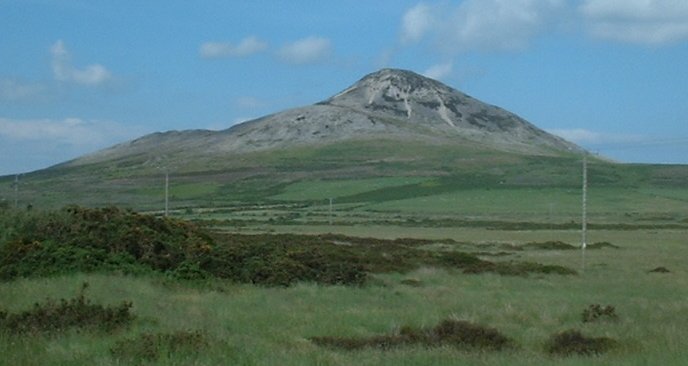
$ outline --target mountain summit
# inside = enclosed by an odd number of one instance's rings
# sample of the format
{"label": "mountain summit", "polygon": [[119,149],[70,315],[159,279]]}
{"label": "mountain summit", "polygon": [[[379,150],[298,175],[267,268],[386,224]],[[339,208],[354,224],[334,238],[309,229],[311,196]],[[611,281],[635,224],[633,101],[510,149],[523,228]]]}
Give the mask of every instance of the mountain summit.
{"label": "mountain summit", "polygon": [[552,155],[581,151],[579,147],[544,131],[514,114],[495,106],[484,103],[443,84],[410,71],[391,69],[384,69],[366,76],[348,88],[332,97],[314,105],[292,109],[243,123],[222,131],[176,131],[152,134],[70,162],[71,166],[144,155],[149,157],[179,155],[190,156],[236,154],[297,147],[316,146],[353,140],[380,140],[421,141],[427,144],[477,144],[484,148],[525,154]]}
{"label": "mountain summit", "polygon": [[328,100],[324,104],[348,108],[373,116],[381,118],[392,117],[419,126],[446,137],[459,136],[507,150],[518,150],[535,151],[544,148],[567,151],[579,148],[557,137],[550,135],[514,114],[500,108],[484,103],[434,80],[409,71],[390,69],[384,69],[368,75],[352,86]]}

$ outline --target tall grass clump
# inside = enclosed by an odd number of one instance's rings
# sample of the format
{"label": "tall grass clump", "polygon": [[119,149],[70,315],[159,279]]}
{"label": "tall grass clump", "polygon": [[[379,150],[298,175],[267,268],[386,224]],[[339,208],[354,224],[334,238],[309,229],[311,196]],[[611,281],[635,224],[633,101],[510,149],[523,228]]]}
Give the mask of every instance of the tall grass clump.
{"label": "tall grass clump", "polygon": [[207,336],[199,331],[178,331],[169,333],[144,333],[132,338],[120,340],[109,350],[112,356],[118,360],[130,362],[153,361],[157,360],[163,356],[169,356],[175,354],[182,353],[186,355],[199,353],[209,347],[209,341]]}

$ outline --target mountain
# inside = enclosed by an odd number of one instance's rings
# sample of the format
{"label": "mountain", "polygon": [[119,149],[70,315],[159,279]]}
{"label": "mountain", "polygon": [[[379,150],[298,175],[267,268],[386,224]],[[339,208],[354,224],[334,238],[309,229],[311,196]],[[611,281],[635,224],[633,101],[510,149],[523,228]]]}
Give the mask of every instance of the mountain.
{"label": "mountain", "polygon": [[[22,177],[20,198],[35,205],[53,207],[71,203],[90,205],[116,204],[143,209],[159,206],[161,177],[167,171],[172,177],[172,192],[176,207],[232,205],[238,202],[271,202],[293,183],[302,182],[355,180],[364,189],[375,189],[365,183],[370,178],[382,178],[397,182],[421,179],[440,179],[440,183],[370,195],[375,200],[416,194],[418,190],[439,193],[463,187],[485,187],[569,185],[579,177],[581,148],[542,130],[518,116],[503,109],[480,101],[434,80],[405,70],[384,69],[368,75],[336,95],[313,105],[287,110],[233,126],[223,131],[194,130],[153,133]],[[0,201],[5,197],[14,197],[11,177],[0,177]]]}
{"label": "mountain", "polygon": [[378,139],[412,141],[421,141],[431,144],[455,144],[476,143],[485,148],[536,155],[554,155],[583,152],[579,147],[540,129],[516,115],[498,107],[480,101],[436,81],[406,70],[384,69],[368,75],[335,96],[314,105],[289,110],[243,123],[222,131],[209,131],[199,130],[156,133],[68,162],[65,166],[77,166],[147,155],[151,161],[162,156],[176,161],[181,156],[202,156],[244,153],[308,146],[315,146],[351,140],[371,140]]}

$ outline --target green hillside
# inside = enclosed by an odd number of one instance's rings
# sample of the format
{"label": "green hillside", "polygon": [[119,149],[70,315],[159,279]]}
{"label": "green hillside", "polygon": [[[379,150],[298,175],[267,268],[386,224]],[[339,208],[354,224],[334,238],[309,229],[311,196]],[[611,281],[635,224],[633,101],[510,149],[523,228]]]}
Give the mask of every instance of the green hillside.
{"label": "green hillside", "polygon": [[[186,215],[200,219],[224,220],[233,224],[319,224],[332,222],[346,224],[357,222],[408,223],[420,225],[457,225],[467,221],[543,222],[551,224],[564,224],[579,221],[582,159],[576,155],[536,156],[498,151],[481,147],[474,143],[443,145],[387,140],[358,140],[318,146],[226,156],[201,156],[192,161],[169,159],[169,201],[173,214]],[[70,204],[89,206],[117,205],[143,211],[160,211],[164,206],[164,170],[129,159],[118,164],[102,163],[74,167],[59,166],[21,176],[18,197],[20,207],[55,208]],[[645,225],[649,222],[683,225],[688,216],[688,166],[619,164],[592,157],[589,164],[590,216],[592,223]],[[10,206],[14,204],[13,177],[4,177],[0,182],[0,197]],[[332,213],[329,206],[330,197],[333,201]]]}

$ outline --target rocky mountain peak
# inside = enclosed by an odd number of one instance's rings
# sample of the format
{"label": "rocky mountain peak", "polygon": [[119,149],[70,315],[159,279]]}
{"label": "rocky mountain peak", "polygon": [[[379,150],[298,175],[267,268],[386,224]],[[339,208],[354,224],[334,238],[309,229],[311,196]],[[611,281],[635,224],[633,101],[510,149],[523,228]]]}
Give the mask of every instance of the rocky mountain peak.
{"label": "rocky mountain peak", "polygon": [[410,71],[393,69],[383,69],[366,76],[350,87],[326,101],[326,104],[380,112],[391,113],[397,116],[412,118],[415,107],[420,111],[424,107],[434,109],[439,109],[448,102],[459,102],[468,96],[462,95],[455,95],[457,100],[451,100],[450,95],[453,90],[438,82]]}
{"label": "rocky mountain peak", "polygon": [[437,81],[426,77],[411,71],[398,69],[383,69],[365,76],[354,86],[376,88],[389,87],[412,92],[424,89],[431,90],[436,90],[443,89],[447,92],[449,88]]}
{"label": "rocky mountain peak", "polygon": [[420,141],[433,144],[459,144],[467,141],[499,150],[538,154],[553,154],[581,150],[577,146],[547,133],[516,115],[498,107],[484,103],[439,82],[410,71],[394,69],[383,69],[366,76],[336,95],[315,105],[291,109],[239,124],[223,131],[185,132],[176,134],[152,135],[99,152],[74,163],[112,159],[130,155],[160,154],[164,149],[167,154],[187,154],[191,151],[207,154],[241,153],[272,149],[283,149],[365,139],[389,139],[403,141]]}

